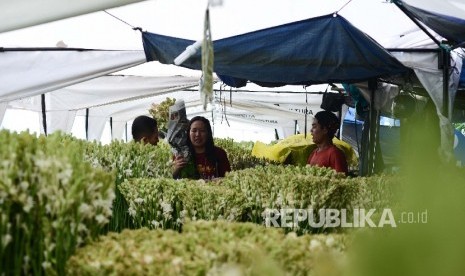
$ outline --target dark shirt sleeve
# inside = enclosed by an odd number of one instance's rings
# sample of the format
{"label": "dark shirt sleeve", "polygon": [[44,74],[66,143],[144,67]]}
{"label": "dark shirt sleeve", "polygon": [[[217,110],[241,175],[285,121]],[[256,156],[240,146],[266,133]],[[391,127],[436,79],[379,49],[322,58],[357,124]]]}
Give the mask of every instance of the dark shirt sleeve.
{"label": "dark shirt sleeve", "polygon": [[224,177],[226,172],[232,171],[231,170],[230,163],[227,156],[226,152],[223,149],[216,147],[216,154],[218,165],[217,169],[218,171],[218,177]]}

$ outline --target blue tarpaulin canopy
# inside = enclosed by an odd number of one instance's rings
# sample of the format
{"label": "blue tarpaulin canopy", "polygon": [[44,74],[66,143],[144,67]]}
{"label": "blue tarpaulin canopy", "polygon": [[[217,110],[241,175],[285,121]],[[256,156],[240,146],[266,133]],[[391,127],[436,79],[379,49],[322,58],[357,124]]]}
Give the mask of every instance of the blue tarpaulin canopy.
{"label": "blue tarpaulin canopy", "polygon": [[403,1],[398,0],[397,3],[401,5],[414,17],[423,23],[434,31],[438,34],[445,38],[454,45],[460,45],[465,43],[465,19],[443,14],[438,13],[434,11],[422,9],[408,4]]}
{"label": "blue tarpaulin canopy", "polygon": [[[295,22],[227,38],[214,41],[214,72],[228,85],[234,87],[241,87],[250,81],[262,86],[274,87],[289,84],[307,85],[334,82],[354,82],[403,73],[408,70],[386,50],[367,35],[359,30],[341,16],[331,14],[323,16]],[[143,43],[147,61],[157,61],[167,64],[173,64],[173,60],[195,41],[143,32]],[[201,69],[201,54],[199,50],[197,53],[185,61],[182,66],[192,69]]]}

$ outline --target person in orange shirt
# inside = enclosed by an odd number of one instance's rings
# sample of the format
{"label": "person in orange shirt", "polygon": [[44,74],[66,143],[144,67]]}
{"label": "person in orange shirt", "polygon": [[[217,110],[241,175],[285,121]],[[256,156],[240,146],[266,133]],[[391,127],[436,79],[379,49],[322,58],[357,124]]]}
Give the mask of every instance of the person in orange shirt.
{"label": "person in orange shirt", "polygon": [[338,172],[348,174],[348,167],[345,155],[341,150],[334,145],[332,141],[339,127],[339,120],[331,111],[321,111],[315,114],[311,129],[312,139],[317,146],[317,148],[312,152],[308,158],[307,163],[313,166],[326,167],[332,168]]}

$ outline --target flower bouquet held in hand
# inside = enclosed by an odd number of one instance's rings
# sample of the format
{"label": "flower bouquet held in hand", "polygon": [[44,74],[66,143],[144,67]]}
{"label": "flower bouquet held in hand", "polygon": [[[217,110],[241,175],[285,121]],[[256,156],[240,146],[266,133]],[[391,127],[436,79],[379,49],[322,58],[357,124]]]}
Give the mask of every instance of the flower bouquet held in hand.
{"label": "flower bouquet held in hand", "polygon": [[168,122],[169,120],[169,107],[175,104],[176,100],[175,98],[171,98],[167,97],[165,100],[158,104],[153,103],[150,109],[148,110],[151,115],[157,122],[159,133],[160,133],[165,137],[166,135]]}
{"label": "flower bouquet held in hand", "polygon": [[180,178],[190,178],[195,176],[196,172],[193,158],[190,153],[189,148],[187,144],[188,134],[188,126],[189,122],[186,115],[186,111],[185,104],[183,100],[178,100],[175,104],[169,107],[169,117],[167,135],[167,140],[171,147],[172,147],[172,151],[175,156],[181,156],[187,161],[187,165],[181,169],[180,174]]}

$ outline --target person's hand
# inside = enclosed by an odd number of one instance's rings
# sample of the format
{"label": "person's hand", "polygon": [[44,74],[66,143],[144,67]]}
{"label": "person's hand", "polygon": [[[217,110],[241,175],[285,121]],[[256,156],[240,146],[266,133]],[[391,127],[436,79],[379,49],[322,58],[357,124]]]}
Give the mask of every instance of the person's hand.
{"label": "person's hand", "polygon": [[209,180],[214,183],[216,182],[216,184],[221,184],[221,179],[223,178],[219,177],[215,177],[217,178],[213,178]]}
{"label": "person's hand", "polygon": [[181,155],[176,155],[173,164],[173,173],[176,174],[184,167],[186,166],[187,162],[187,160]]}

